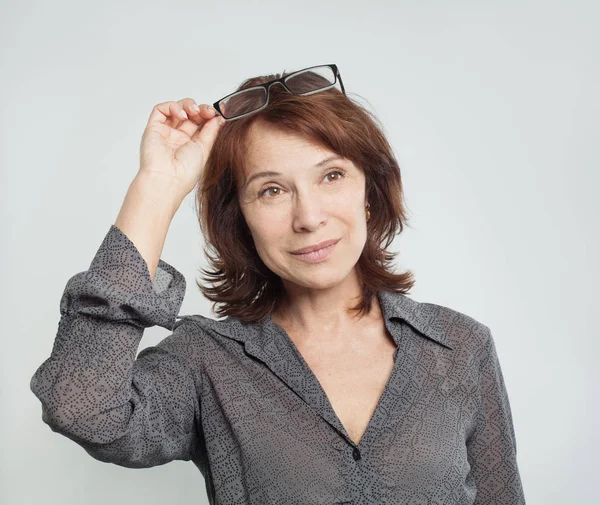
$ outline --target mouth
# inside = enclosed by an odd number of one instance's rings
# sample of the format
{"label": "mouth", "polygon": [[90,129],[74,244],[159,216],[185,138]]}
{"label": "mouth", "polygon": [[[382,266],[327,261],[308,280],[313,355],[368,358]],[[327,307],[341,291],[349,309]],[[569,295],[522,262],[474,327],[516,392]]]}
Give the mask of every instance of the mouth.
{"label": "mouth", "polygon": [[327,240],[317,244],[296,250],[291,252],[291,254],[296,255],[300,255],[318,251],[324,249],[337,243],[341,239],[330,239],[332,240]]}
{"label": "mouth", "polygon": [[310,252],[297,254],[293,254],[295,259],[297,259],[300,261],[314,264],[324,262],[330,257],[332,256],[339,240],[337,240],[324,242],[331,244],[321,248]]}

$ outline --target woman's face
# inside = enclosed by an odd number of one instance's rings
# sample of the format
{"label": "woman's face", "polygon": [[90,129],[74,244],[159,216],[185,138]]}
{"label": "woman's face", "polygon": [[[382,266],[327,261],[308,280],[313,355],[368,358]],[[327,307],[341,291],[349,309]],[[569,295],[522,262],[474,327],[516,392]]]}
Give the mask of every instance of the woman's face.
{"label": "woman's face", "polygon": [[[248,171],[244,180],[238,179],[238,201],[254,241],[257,252],[267,267],[281,278],[287,287],[291,287],[289,283],[307,288],[322,289],[338,285],[352,274],[366,242],[365,178],[363,172],[349,160],[337,157],[334,153],[290,132],[281,131],[269,124],[256,122],[251,125],[249,148],[246,159]],[[305,262],[290,252],[331,239],[340,239],[330,255],[324,260],[317,263]],[[279,173],[256,178],[252,176],[266,171]],[[325,160],[332,156],[336,158],[321,164]]]}

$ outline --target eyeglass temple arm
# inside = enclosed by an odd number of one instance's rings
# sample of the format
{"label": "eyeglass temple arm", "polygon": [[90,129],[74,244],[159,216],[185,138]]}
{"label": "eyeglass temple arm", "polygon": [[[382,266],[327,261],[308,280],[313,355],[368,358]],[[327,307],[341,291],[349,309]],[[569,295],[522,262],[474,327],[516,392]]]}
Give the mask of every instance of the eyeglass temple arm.
{"label": "eyeglass temple arm", "polygon": [[344,94],[345,95],[346,95],[345,88],[343,84],[343,83],[339,69],[338,70],[336,65],[336,73],[337,77],[339,80],[342,91]]}

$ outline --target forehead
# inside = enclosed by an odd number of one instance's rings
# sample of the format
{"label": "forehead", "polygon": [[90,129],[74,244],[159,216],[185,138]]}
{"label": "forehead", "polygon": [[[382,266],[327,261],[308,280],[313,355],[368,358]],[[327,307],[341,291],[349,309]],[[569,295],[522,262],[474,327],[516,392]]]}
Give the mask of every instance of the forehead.
{"label": "forehead", "polygon": [[244,162],[247,176],[256,171],[268,169],[281,170],[291,169],[315,165],[326,156],[335,154],[334,152],[311,139],[294,132],[278,128],[272,125],[255,121],[252,125],[248,134],[247,150]]}

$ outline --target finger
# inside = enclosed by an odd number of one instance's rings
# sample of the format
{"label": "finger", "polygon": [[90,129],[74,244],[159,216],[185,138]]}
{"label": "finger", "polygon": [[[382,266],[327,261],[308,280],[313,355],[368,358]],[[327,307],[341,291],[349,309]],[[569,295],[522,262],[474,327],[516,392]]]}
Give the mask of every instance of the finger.
{"label": "finger", "polygon": [[[190,137],[195,134],[198,128],[202,128],[205,123],[214,116],[216,111],[210,106],[206,104],[197,105],[194,100],[190,98],[186,98],[179,101],[180,104],[188,116],[188,120],[184,120],[176,127],[185,133]],[[195,110],[196,107],[199,110]]]}
{"label": "finger", "polygon": [[205,152],[209,152],[215,140],[218,133],[223,125],[226,121],[220,116],[215,116],[206,122],[201,129],[198,130],[192,137],[192,141],[200,143],[204,146]]}
{"label": "finger", "polygon": [[[193,99],[186,98],[179,101],[169,101],[157,104],[152,111],[148,123],[158,123],[166,125],[172,128],[178,129],[190,136],[194,135],[203,124],[214,116],[216,112],[207,104],[203,104],[199,106],[199,114],[192,108],[195,103]],[[187,107],[189,114],[185,110]],[[184,118],[184,113],[187,118]]]}
{"label": "finger", "polygon": [[176,128],[185,121],[188,120],[187,114],[179,102],[172,101],[168,101],[156,105],[153,110],[150,116],[149,123],[154,122],[158,122],[166,125],[172,128]]}
{"label": "finger", "polygon": [[179,120],[184,119],[180,116],[181,106],[177,102],[171,101],[168,101],[155,105],[151,113],[149,121],[153,121],[164,123],[168,120],[174,116]]}
{"label": "finger", "polygon": [[178,101],[173,101],[169,103],[169,108],[170,116],[167,120],[167,124],[168,124],[174,128],[178,128],[182,123],[188,120],[188,116],[183,107]]}
{"label": "finger", "polygon": [[[189,121],[201,128],[203,124],[217,114],[216,110],[208,104],[202,104],[198,105],[192,98],[187,98],[180,101],[184,110],[187,112]],[[178,126],[184,131],[191,136],[197,131],[189,124],[185,122]]]}
{"label": "finger", "polygon": [[216,112],[214,108],[208,104],[204,104],[198,105],[192,98],[186,98],[179,101],[188,116],[189,120],[198,123],[203,122],[213,117]]}

